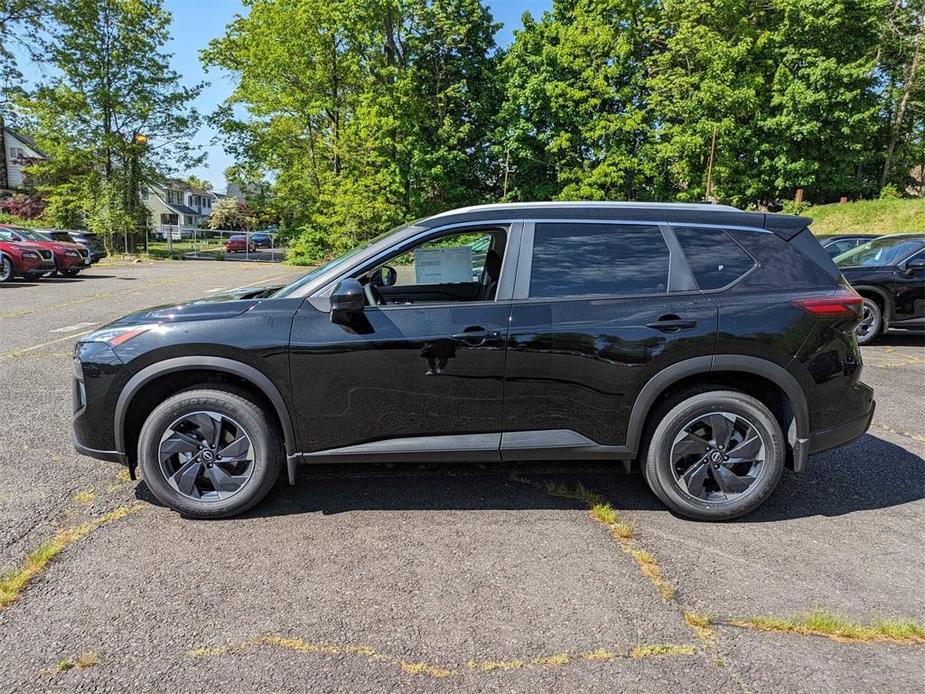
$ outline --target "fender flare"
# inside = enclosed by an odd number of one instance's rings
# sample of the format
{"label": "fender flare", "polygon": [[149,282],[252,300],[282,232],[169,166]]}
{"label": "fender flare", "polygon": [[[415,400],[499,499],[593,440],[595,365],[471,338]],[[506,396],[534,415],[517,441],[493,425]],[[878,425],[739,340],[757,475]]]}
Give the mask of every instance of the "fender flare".
{"label": "fender flare", "polygon": [[143,386],[156,378],[168,373],[191,370],[210,370],[232,374],[246,380],[258,389],[271,403],[281,423],[287,453],[296,450],[294,431],[288,408],[280,392],[266,375],[254,367],[235,360],[219,357],[197,357],[189,356],[168,359],[148,366],[142,369],[129,379],[118,398],[114,414],[114,429],[116,449],[127,454],[125,436],[125,424],[131,403]]}
{"label": "fender flare", "polygon": [[757,374],[774,383],[782,389],[789,400],[794,419],[796,440],[789,441],[795,448],[805,446],[799,441],[808,439],[810,433],[808,404],[802,388],[794,376],[778,364],[759,358],[743,355],[718,354],[711,356],[696,357],[676,363],[661,371],[650,379],[638,394],[632,408],[627,433],[627,447],[637,454],[647,418],[659,396],[674,384],[687,377],[721,371],[737,371],[746,374]]}
{"label": "fender flare", "polygon": [[888,329],[893,317],[894,311],[893,301],[891,295],[879,286],[866,284],[851,285],[857,293],[868,292],[878,295],[883,301],[885,309],[882,318],[884,325],[884,330]]}

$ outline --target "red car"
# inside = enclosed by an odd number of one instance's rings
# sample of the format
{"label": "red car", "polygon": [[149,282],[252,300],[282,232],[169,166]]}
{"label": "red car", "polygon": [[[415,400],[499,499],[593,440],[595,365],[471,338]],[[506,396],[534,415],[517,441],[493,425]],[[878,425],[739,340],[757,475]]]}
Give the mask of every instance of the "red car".
{"label": "red car", "polygon": [[80,270],[90,266],[91,260],[89,249],[78,244],[53,241],[49,236],[37,231],[11,225],[0,225],[0,240],[17,242],[28,241],[52,252],[56,270],[62,275],[70,277],[76,276]]}
{"label": "red car", "polygon": [[243,251],[254,252],[256,251],[256,247],[255,243],[242,234],[230,236],[226,244],[226,252],[230,253]]}
{"label": "red car", "polygon": [[0,235],[0,283],[10,280],[17,275],[29,280],[33,280],[44,274],[55,271],[55,262],[52,252],[34,243],[28,242],[15,242],[5,241]]}

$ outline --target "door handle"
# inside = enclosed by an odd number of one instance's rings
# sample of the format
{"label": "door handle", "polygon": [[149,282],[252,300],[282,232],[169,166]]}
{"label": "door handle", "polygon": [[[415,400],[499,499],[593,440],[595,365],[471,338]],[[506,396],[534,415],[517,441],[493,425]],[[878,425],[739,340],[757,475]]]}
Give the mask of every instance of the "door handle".
{"label": "door handle", "polygon": [[494,339],[501,336],[501,331],[495,330],[489,330],[479,327],[474,327],[452,335],[452,339],[466,344],[472,346],[481,346],[490,338]]}
{"label": "door handle", "polygon": [[659,318],[657,321],[646,324],[646,327],[664,332],[677,332],[683,329],[690,329],[696,327],[697,323],[695,320],[683,319],[675,315],[667,315]]}

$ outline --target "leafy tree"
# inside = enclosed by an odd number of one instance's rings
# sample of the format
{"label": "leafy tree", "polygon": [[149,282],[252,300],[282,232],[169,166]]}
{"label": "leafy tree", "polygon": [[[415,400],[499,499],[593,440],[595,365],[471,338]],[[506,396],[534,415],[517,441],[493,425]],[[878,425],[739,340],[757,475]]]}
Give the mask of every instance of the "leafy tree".
{"label": "leafy tree", "polygon": [[651,197],[655,171],[647,154],[654,116],[647,107],[646,62],[651,51],[660,3],[655,0],[558,0],[538,23],[527,16],[504,63],[507,96],[502,110],[500,138],[508,171],[508,198],[634,199]]}
{"label": "leafy tree", "polygon": [[231,175],[244,180],[274,179],[273,205],[285,226],[300,229],[293,252],[311,259],[338,252],[409,218],[447,206],[481,200],[488,188],[485,162],[490,156],[486,137],[492,118],[494,25],[486,8],[476,0],[383,0],[373,3],[357,0],[246,0],[247,15],[235,18],[222,37],[212,42],[202,57],[207,67],[224,69],[236,77],[236,91],[212,118],[237,161]]}
{"label": "leafy tree", "polygon": [[39,39],[42,23],[47,16],[49,8],[48,0],[0,0],[0,124],[14,116],[11,100],[22,91],[21,81],[22,76],[12,49],[14,44],[36,61],[42,60],[43,56]]}
{"label": "leafy tree", "polygon": [[203,86],[183,87],[164,50],[169,34],[170,15],[162,8],[161,0],[59,0],[54,4],[47,54],[56,71],[21,103],[35,124],[36,141],[52,158],[34,167],[33,173],[52,198],[52,212],[60,218],[85,214],[93,227],[124,234],[137,229],[147,216],[139,195],[142,184],[158,177],[172,165],[188,166],[202,162],[190,139],[200,125],[198,115],[189,105]]}
{"label": "leafy tree", "polygon": [[253,215],[246,205],[235,199],[235,198],[219,198],[214,204],[208,222],[210,229],[241,230],[254,228],[255,222]]}

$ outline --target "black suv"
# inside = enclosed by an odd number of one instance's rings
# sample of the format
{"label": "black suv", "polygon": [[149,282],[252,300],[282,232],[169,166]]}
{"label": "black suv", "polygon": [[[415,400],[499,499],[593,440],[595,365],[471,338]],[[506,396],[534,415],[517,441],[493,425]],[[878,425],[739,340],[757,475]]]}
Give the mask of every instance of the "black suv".
{"label": "black suv", "polygon": [[[84,338],[75,346],[74,443],[83,454],[140,467],[156,498],[190,517],[218,517],[240,513],[260,501],[273,486],[284,459],[293,484],[300,464],[323,462],[445,461],[637,460],[653,492],[675,512],[697,519],[727,519],[750,512],[773,492],[785,466],[801,472],[810,454],[852,441],[867,431],[873,412],[872,390],[860,382],[861,358],[854,333],[861,314],[861,298],[851,290],[801,217],[744,212],[725,206],[618,203],[531,203],[474,207],[443,213],[394,230],[309,273],[291,285],[159,308],[127,316]],[[473,248],[486,248],[477,277],[473,277]]]}
{"label": "black suv", "polygon": [[835,257],[835,261],[846,279],[863,298],[863,317],[857,328],[857,335],[860,345],[869,343],[882,333],[890,329],[925,330],[925,234],[894,234],[875,239]]}

